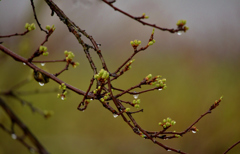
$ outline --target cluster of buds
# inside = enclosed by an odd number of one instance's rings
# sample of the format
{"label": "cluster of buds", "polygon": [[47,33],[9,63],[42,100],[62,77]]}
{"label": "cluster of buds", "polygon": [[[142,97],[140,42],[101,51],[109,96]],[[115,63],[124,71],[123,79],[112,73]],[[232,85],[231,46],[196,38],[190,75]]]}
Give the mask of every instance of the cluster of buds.
{"label": "cluster of buds", "polygon": [[161,76],[159,75],[157,76],[152,79],[150,78],[152,78],[152,74],[149,74],[149,75],[145,77],[145,80],[148,82],[146,83],[150,85],[154,85],[158,88],[162,88],[161,89],[165,90],[167,87],[165,83],[166,83],[166,79],[165,78],[161,79],[160,80]]}
{"label": "cluster of buds", "polygon": [[48,31],[52,33],[55,29],[56,29],[54,25],[50,26],[51,25],[47,25],[46,28]]}
{"label": "cluster of buds", "polygon": [[163,122],[159,122],[159,126],[161,126],[165,129],[166,129],[176,124],[176,121],[175,121],[168,117],[167,119],[163,119]]}
{"label": "cluster of buds", "polygon": [[62,89],[63,90],[62,93],[57,95],[57,97],[62,99],[63,100],[67,99],[66,98],[67,90],[66,92],[66,87],[65,83],[61,83],[63,84],[59,85],[59,89]]}
{"label": "cluster of buds", "polygon": [[47,118],[51,117],[54,113],[55,112],[51,111],[44,110],[43,113],[45,118]]}
{"label": "cluster of buds", "polygon": [[141,99],[136,99],[138,100],[133,100],[133,103],[134,107],[139,108],[141,106],[139,105],[141,101],[139,100]]}
{"label": "cluster of buds", "polygon": [[45,56],[46,56],[50,53],[48,52],[47,51],[47,47],[45,46],[40,46],[39,49],[40,54],[44,55]]}
{"label": "cluster of buds", "polygon": [[199,131],[196,127],[197,126],[192,126],[189,131],[192,131],[192,133],[195,133]]}
{"label": "cluster of buds", "polygon": [[149,46],[153,45],[156,41],[153,39],[151,39],[153,40],[148,42],[148,46]]}
{"label": "cluster of buds", "polygon": [[133,40],[135,41],[130,41],[130,43],[135,50],[141,43],[141,41],[139,40]]}
{"label": "cluster of buds", "polygon": [[64,53],[66,57],[66,61],[72,65],[74,69],[75,68],[80,64],[78,62],[74,62],[72,61],[75,56],[72,51],[69,51],[65,50]]}
{"label": "cluster of buds", "polygon": [[142,15],[142,18],[147,19],[150,17],[148,16],[147,16],[144,12]]}
{"label": "cluster of buds", "polygon": [[66,61],[69,62],[73,61],[72,60],[75,56],[72,51],[69,51],[65,50],[64,53],[66,57]]}
{"label": "cluster of buds", "polygon": [[31,24],[27,23],[25,25],[25,29],[27,29],[29,31],[35,30],[36,28],[34,23]]}
{"label": "cluster of buds", "polygon": [[126,64],[126,65],[123,71],[124,72],[129,71],[127,70],[131,69],[131,64],[136,60],[134,59],[132,60]]}
{"label": "cluster of buds", "polygon": [[103,82],[107,80],[109,78],[109,74],[106,70],[102,69],[101,69],[98,74],[95,74],[94,77],[96,79]]}
{"label": "cluster of buds", "polygon": [[177,20],[179,21],[175,24],[177,25],[179,29],[183,29],[185,33],[189,28],[189,27],[185,26],[186,24],[186,20]]}

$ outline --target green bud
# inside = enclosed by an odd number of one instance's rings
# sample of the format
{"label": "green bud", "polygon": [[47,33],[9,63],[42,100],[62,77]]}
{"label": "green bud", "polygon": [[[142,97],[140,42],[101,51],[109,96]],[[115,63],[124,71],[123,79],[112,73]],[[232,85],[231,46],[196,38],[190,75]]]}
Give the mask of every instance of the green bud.
{"label": "green bud", "polygon": [[130,110],[130,108],[126,108],[125,111],[125,112],[129,112]]}
{"label": "green bud", "polygon": [[66,95],[67,93],[67,91],[64,91],[63,95]]}
{"label": "green bud", "polygon": [[153,28],[152,33],[153,35],[155,31],[155,28]]}
{"label": "green bud", "polygon": [[143,13],[142,16],[145,16],[145,13]]}
{"label": "green bud", "polygon": [[160,122],[157,124],[160,126],[163,124]]}
{"label": "green bud", "polygon": [[44,51],[43,56],[48,56],[49,54],[49,52],[45,52]]}
{"label": "green bud", "polygon": [[101,88],[101,86],[98,86],[98,90],[102,89]]}
{"label": "green bud", "polygon": [[29,32],[30,30],[31,32],[32,28],[30,26],[27,28]]}
{"label": "green bud", "polygon": [[137,99],[136,103],[139,104],[140,104],[140,99]]}
{"label": "green bud", "polygon": [[163,80],[162,78],[162,82],[166,82],[166,81],[165,77]]}
{"label": "green bud", "polygon": [[136,40],[134,40],[134,44],[137,45],[138,43],[138,41]]}
{"label": "green bud", "polygon": [[170,122],[166,122],[166,126],[169,127],[171,125]]}
{"label": "green bud", "polygon": [[153,43],[157,42],[154,40],[156,39],[151,40],[153,41]]}
{"label": "green bud", "polygon": [[48,31],[51,29],[50,25],[47,25],[46,28]]}
{"label": "green bud", "polygon": [[168,86],[164,85],[163,89],[164,91],[167,87]]}
{"label": "green bud", "polygon": [[105,70],[102,75],[102,78],[105,79],[107,78],[108,74],[107,70],[106,72]]}
{"label": "green bud", "polygon": [[176,123],[176,121],[171,121],[171,125],[175,125]]}
{"label": "green bud", "polygon": [[184,31],[185,33],[188,29],[189,31],[189,27],[185,26],[184,27]]}
{"label": "green bud", "polygon": [[43,48],[43,52],[46,52],[47,51],[47,47],[46,46],[42,46]]}
{"label": "green bud", "polygon": [[52,25],[51,29],[54,31],[56,29],[54,25]]}
{"label": "green bud", "polygon": [[97,92],[97,90],[93,90],[93,93],[96,94]]}
{"label": "green bud", "polygon": [[139,46],[141,43],[141,41],[139,39],[137,43]]}
{"label": "green bud", "polygon": [[153,42],[151,40],[148,44],[148,46],[153,45]]}
{"label": "green bud", "polygon": [[166,128],[168,126],[164,125],[163,124],[163,128]]}
{"label": "green bud", "polygon": [[129,42],[131,43],[129,44],[134,45],[134,42],[132,41]]}
{"label": "green bud", "polygon": [[147,19],[150,17],[148,16],[143,17],[146,19]]}
{"label": "green bud", "polygon": [[108,99],[108,96],[104,96],[104,100]]}
{"label": "green bud", "polygon": [[104,75],[105,70],[103,69],[101,69],[98,74],[99,74],[99,77],[102,77],[103,73]]}
{"label": "green bud", "polygon": [[41,46],[39,47],[39,51],[43,51],[43,48],[45,47]]}
{"label": "green bud", "polygon": [[102,101],[100,102],[104,102],[105,101],[104,98],[99,99]]}
{"label": "green bud", "polygon": [[168,117],[167,120],[167,122],[170,122],[171,120],[172,119]]}
{"label": "green bud", "polygon": [[60,98],[61,96],[61,94],[57,94],[57,98]]}
{"label": "green bud", "polygon": [[65,49],[64,54],[67,56],[68,55],[68,51],[66,50]]}
{"label": "green bud", "polygon": [[163,119],[163,123],[166,123],[168,121],[165,119]]}
{"label": "green bud", "polygon": [[95,79],[98,79],[99,77],[98,73],[97,75],[96,73],[94,76]]}
{"label": "green bud", "polygon": [[25,29],[29,29],[27,28],[31,25],[28,23],[25,24]]}
{"label": "green bud", "polygon": [[141,106],[139,104],[135,104],[134,107],[139,108]]}
{"label": "green bud", "polygon": [[30,25],[32,30],[36,29],[35,24],[33,23]]}
{"label": "green bud", "polygon": [[221,96],[220,99],[221,101],[223,98],[223,96]]}
{"label": "green bud", "polygon": [[136,104],[136,100],[133,100],[133,104]]}

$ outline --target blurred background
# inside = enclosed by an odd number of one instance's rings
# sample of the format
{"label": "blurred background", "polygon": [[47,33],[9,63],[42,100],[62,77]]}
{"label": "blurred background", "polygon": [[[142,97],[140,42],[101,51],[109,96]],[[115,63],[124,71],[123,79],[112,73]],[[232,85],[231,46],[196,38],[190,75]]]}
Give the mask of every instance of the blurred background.
{"label": "blurred background", "polygon": [[[138,123],[146,130],[160,130],[158,123],[169,116],[178,123],[170,130],[183,131],[201,115],[206,112],[213,103],[223,95],[224,97],[219,107],[200,121],[196,126],[200,131],[195,134],[189,133],[178,139],[168,140],[160,142],[166,145],[183,151],[187,153],[202,154],[222,153],[240,139],[239,109],[240,91],[240,46],[239,42],[240,38],[240,1],[236,0],[227,1],[221,0],[202,0],[168,1],[156,0],[140,1],[136,0],[128,1],[124,0],[115,2],[115,6],[135,16],[141,16],[143,12],[150,17],[145,21],[167,28],[176,28],[176,22],[180,19],[187,20],[188,31],[180,36],[176,34],[155,30],[155,37],[156,43],[145,51],[141,52],[134,57],[135,61],[130,70],[112,84],[116,87],[126,89],[137,84],[148,74],[161,75],[167,79],[167,89],[163,91],[155,91],[139,95],[141,102],[140,106],[145,112],[134,115]],[[66,101],[57,98],[57,92],[36,94],[37,95],[20,95],[20,97],[32,103],[39,108],[45,110],[51,110],[55,113],[50,119],[45,119],[38,114],[32,113],[29,107],[21,105],[18,101],[11,98],[1,96],[19,117],[29,128],[50,153],[54,154],[122,153],[130,154],[135,153],[143,154],[148,153],[171,153],[147,140],[135,135],[121,117],[116,118],[97,101],[92,101],[85,112],[78,111],[77,107],[83,97],[69,91]],[[132,54],[133,50],[129,42],[135,39],[142,40],[142,46],[146,45],[153,29],[143,25],[117,12],[99,0],[73,0],[67,1],[55,0],[56,3],[74,23],[94,37],[97,42],[101,44],[101,50],[110,71],[113,72]],[[58,78],[86,92],[93,73],[81,47],[75,38],[57,16],[50,17],[51,11],[44,1],[35,1],[36,11],[40,22],[43,27],[55,24],[56,30],[45,45],[48,47],[49,56],[36,58],[36,60],[43,60],[64,59],[64,50],[73,51],[76,56],[74,60],[81,64],[75,69],[71,67]],[[4,35],[25,32],[24,23],[35,23],[30,2],[26,0],[1,0],[0,5],[0,35]],[[31,69],[16,61],[0,51],[0,91],[5,91],[27,78],[31,77]],[[45,35],[37,26],[35,30],[22,37],[16,37],[1,39],[6,47],[26,58],[30,56],[44,40]],[[0,129],[0,154],[16,153],[21,154],[30,153],[17,141],[12,139],[9,134]],[[51,81],[42,87],[37,82],[33,80],[18,90],[26,92],[36,90],[43,91],[58,88],[58,84]],[[45,69],[52,73],[56,73],[64,67],[64,63],[45,64]],[[10,129],[10,122],[4,111],[0,108],[0,122]],[[92,58],[96,61],[95,63],[100,71],[101,64],[95,52],[91,51]],[[239,145],[228,153],[233,154],[240,152]],[[133,96],[125,96],[121,98],[132,102]],[[151,86],[142,89],[152,88]]]}

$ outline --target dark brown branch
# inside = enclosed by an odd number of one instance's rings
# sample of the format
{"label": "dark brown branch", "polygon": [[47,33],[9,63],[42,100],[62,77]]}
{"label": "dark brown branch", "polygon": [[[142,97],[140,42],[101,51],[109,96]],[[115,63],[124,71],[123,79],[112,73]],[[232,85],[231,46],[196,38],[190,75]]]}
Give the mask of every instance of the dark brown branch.
{"label": "dark brown branch", "polygon": [[[6,47],[0,44],[0,50],[2,50],[2,51],[10,56],[17,61],[22,62],[20,63],[24,63],[34,70],[37,71],[38,71],[44,74],[51,79],[60,84],[64,83],[63,81],[58,78],[54,75],[45,71],[42,69],[33,64],[26,59],[6,48]],[[74,87],[73,86],[66,83],[65,82],[66,87],[71,90],[78,94],[83,95],[85,94],[85,92]],[[88,98],[94,98],[94,95],[92,94],[87,94]]]}
{"label": "dark brown branch", "polygon": [[26,32],[21,33],[17,33],[9,35],[1,36],[0,37],[1,38],[11,37],[16,36],[21,36],[25,35],[30,31],[28,30],[24,31]]}
{"label": "dark brown branch", "polygon": [[171,28],[173,29],[164,28],[160,27],[155,24],[151,24],[146,22],[140,19],[143,19],[140,17],[135,17],[126,12],[125,12],[122,10],[112,5],[112,3],[107,1],[108,0],[101,0],[104,2],[114,9],[114,10],[119,12],[129,17],[130,18],[135,20],[143,24],[144,25],[145,25],[158,29],[163,31],[167,31],[171,33],[175,33],[179,31],[184,31],[184,28],[182,27],[175,29]]}
{"label": "dark brown branch", "polygon": [[225,151],[224,154],[228,153],[230,150],[240,143],[240,140],[238,141]]}
{"label": "dark brown branch", "polygon": [[48,31],[44,30],[41,26],[40,22],[39,22],[36,14],[35,7],[33,0],[30,0],[33,11],[34,15],[34,17],[41,31],[44,31],[47,35],[48,33]]}

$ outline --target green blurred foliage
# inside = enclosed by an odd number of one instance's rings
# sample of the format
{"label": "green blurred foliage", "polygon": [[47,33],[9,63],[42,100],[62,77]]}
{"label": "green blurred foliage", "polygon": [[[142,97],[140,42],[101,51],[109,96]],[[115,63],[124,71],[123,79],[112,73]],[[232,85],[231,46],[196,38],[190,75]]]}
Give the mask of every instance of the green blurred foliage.
{"label": "green blurred foliage", "polygon": [[[155,91],[139,95],[141,102],[140,106],[145,112],[134,115],[138,123],[146,130],[160,130],[158,122],[167,117],[174,119],[177,123],[171,130],[183,131],[211,106],[217,98],[223,95],[223,100],[220,105],[196,125],[200,131],[195,134],[189,133],[178,139],[161,141],[162,143],[185,152],[197,154],[208,153],[221,153],[238,140],[240,127],[239,120],[240,80],[238,79],[240,74],[239,65],[239,46],[225,47],[236,40],[234,36],[222,44],[218,42],[218,37],[205,44],[200,49],[195,38],[194,27],[190,27],[190,31],[180,36],[174,35],[157,31],[155,35],[156,43],[147,50],[140,53],[135,57],[136,61],[132,65],[132,69],[124,74],[121,78],[113,82],[113,86],[125,89],[138,84],[147,74],[160,75],[167,79],[167,89],[163,91]],[[97,101],[92,101],[85,112],[78,111],[77,107],[83,97],[69,91],[66,101],[58,100],[56,92],[31,95],[21,95],[20,97],[32,103],[43,110],[53,110],[55,114],[50,119],[45,119],[37,113],[32,113],[28,107],[22,105],[12,98],[2,97],[29,128],[47,149],[51,154],[104,153],[169,153],[160,147],[134,134],[120,116],[116,118]],[[42,3],[38,4],[39,17],[44,24],[56,24],[56,30],[46,45],[50,53],[49,57],[41,57],[36,59],[63,59],[65,50],[74,51],[75,59],[81,64],[75,69],[71,68],[66,72],[58,77],[63,81],[85,91],[93,74],[83,52],[81,47],[56,16],[44,20],[43,16],[49,16],[50,10]],[[82,18],[83,23],[77,20],[77,16],[67,8],[66,12],[81,26],[88,27],[87,32],[96,36],[97,41],[102,44],[102,52],[110,71],[114,71],[133,52],[129,42],[136,38],[142,40],[142,44],[146,43],[151,33],[152,29],[138,24],[133,21],[127,30],[125,25],[119,25],[118,29],[125,29],[120,31],[110,29],[107,33],[99,34],[104,28],[99,25],[99,30],[94,27],[89,26],[88,17]],[[4,91],[32,75],[31,70],[27,67],[0,52],[0,91]],[[30,56],[44,39],[44,34],[36,30],[23,37],[4,39],[4,44],[12,50],[25,57]],[[26,154],[28,150],[0,129],[0,154],[11,153]],[[42,87],[33,80],[17,91],[32,91],[37,89],[41,91],[55,89],[59,85],[51,81]],[[54,64],[46,64],[46,68],[50,73],[55,73],[64,67],[64,62]],[[9,119],[0,108],[0,121],[10,127]],[[100,71],[101,65],[95,52],[91,52],[92,56]],[[34,21],[31,13],[24,15],[26,22]],[[214,51],[221,45],[227,53]],[[133,97],[128,95],[121,97],[132,102]],[[201,40],[209,38],[207,34],[197,38]],[[235,153],[239,152],[239,145],[230,152]],[[152,88],[150,86],[143,86],[142,89]],[[110,8],[104,7],[107,11],[111,12]],[[23,27],[25,23],[17,23]],[[0,33],[7,32],[16,32],[7,30]],[[126,23],[125,18],[120,20]],[[23,29],[18,27],[18,32]],[[205,49],[211,51],[206,53]],[[30,5],[27,9],[31,9]]]}

